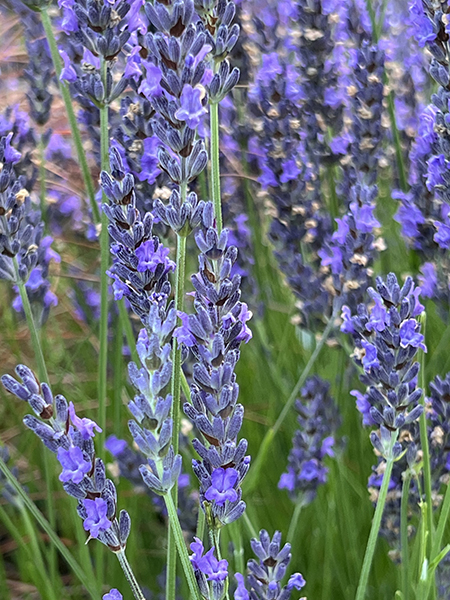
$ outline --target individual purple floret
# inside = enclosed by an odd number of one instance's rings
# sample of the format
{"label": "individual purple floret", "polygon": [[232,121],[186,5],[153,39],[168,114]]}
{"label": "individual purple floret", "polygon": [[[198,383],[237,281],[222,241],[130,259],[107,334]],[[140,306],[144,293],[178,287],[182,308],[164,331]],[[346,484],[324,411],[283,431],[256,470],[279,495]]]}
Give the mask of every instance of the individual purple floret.
{"label": "individual purple floret", "polygon": [[193,469],[200,482],[200,503],[207,516],[211,529],[233,521],[241,516],[245,509],[240,485],[249,468],[250,457],[246,456],[247,441],[243,439],[238,442],[237,437],[242,424],[244,409],[242,405],[237,403],[239,390],[234,369],[239,357],[239,345],[251,339],[251,332],[246,323],[251,316],[245,304],[240,301],[240,277],[236,274],[231,278],[231,271],[237,256],[236,248],[227,245],[227,231],[223,230],[219,237],[214,221],[212,203],[206,203],[202,217],[202,224],[195,236],[200,253],[199,260],[199,272],[192,277],[195,294],[194,304],[195,314],[182,317],[182,325],[175,330],[174,335],[189,347],[195,359],[191,389],[192,404],[184,403],[184,410],[204,439],[193,439],[193,445],[201,460],[193,460]]}
{"label": "individual purple floret", "polygon": [[[381,427],[381,439],[375,432],[371,432],[371,440],[376,450],[385,457],[393,432],[397,434],[403,427],[417,421],[423,410],[423,406],[419,402],[423,391],[417,388],[417,377],[421,366],[414,360],[419,349],[426,350],[420,324],[417,318],[424,309],[417,299],[421,288],[414,288],[414,282],[409,276],[401,289],[393,272],[384,281],[380,276],[376,280],[376,290],[369,287],[368,292],[373,304],[368,307],[364,304],[360,304],[355,315],[345,317],[344,326],[345,331],[351,331],[355,346],[354,361],[365,370],[360,379],[367,387],[364,398],[370,405],[369,413],[371,420]],[[394,448],[394,454],[401,453],[401,445],[397,441]],[[360,398],[359,407],[364,406]]]}
{"label": "individual purple floret", "polygon": [[288,542],[281,549],[281,533],[277,531],[271,539],[266,530],[260,530],[259,539],[252,538],[251,543],[252,550],[257,559],[250,559],[247,564],[248,574],[245,579],[242,574],[236,573],[236,578],[238,585],[234,596],[235,600],[279,600],[289,600],[293,589],[299,590],[303,588],[306,582],[301,574],[297,572],[290,576],[286,585],[281,585],[292,557],[291,552],[291,546]]}
{"label": "individual purple floret", "polygon": [[307,504],[313,500],[317,492],[318,487],[327,481],[328,468],[325,463],[326,456],[334,457],[335,433],[340,424],[339,414],[333,399],[329,393],[330,385],[315,375],[307,380],[301,392],[301,399],[296,401],[296,409],[299,414],[297,419],[299,427],[293,438],[293,447],[289,455],[287,472],[281,476],[278,487],[287,489],[292,500],[303,505]]}
{"label": "individual purple floret", "polygon": [[226,559],[219,560],[214,556],[215,548],[213,547],[204,554],[204,549],[203,544],[198,537],[194,537],[194,542],[189,545],[193,553],[190,558],[194,571],[202,596],[207,600],[222,600],[226,592],[226,581],[228,577],[228,563]]}
{"label": "individual purple floret", "polygon": [[60,479],[66,492],[78,500],[77,512],[84,522],[84,529],[90,532],[90,537],[96,538],[115,552],[125,548],[131,525],[130,517],[125,510],[117,512],[117,493],[114,483],[106,477],[105,466],[101,458],[96,458],[93,440],[94,429],[101,431],[95,423],[89,419],[76,417],[72,403],[68,404],[64,396],[58,395],[54,397],[48,384],[39,382],[33,372],[25,365],[18,365],[15,370],[21,382],[8,375],[4,375],[1,379],[6,390],[28,403],[37,416],[25,415],[24,424],[36,434],[50,451],[56,454],[62,468]]}
{"label": "individual purple floret", "polygon": [[117,589],[113,588],[106,594],[102,596],[102,600],[123,600],[123,596],[122,595]]}

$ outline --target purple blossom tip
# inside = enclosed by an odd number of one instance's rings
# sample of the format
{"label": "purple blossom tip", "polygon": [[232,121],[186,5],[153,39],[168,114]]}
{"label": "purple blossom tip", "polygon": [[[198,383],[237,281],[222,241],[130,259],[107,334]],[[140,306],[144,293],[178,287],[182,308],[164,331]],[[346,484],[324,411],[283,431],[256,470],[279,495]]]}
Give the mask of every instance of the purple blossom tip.
{"label": "purple blossom tip", "polygon": [[205,498],[210,502],[214,501],[219,506],[224,505],[227,500],[233,502],[237,500],[237,491],[233,488],[239,479],[239,474],[236,469],[232,468],[223,469],[221,467],[214,470],[211,476],[211,486],[205,491]]}
{"label": "purple blossom tip", "polygon": [[95,436],[94,430],[101,434],[102,430],[93,420],[86,418],[80,418],[76,415],[74,406],[71,401],[69,404],[69,412],[70,418],[74,427],[81,433],[83,439],[87,440]]}
{"label": "purple blossom tip", "polygon": [[105,500],[101,498],[95,498],[95,500],[88,499],[84,500],[84,506],[86,510],[87,516],[83,523],[84,530],[89,531],[91,538],[97,538],[99,534],[106,530],[111,526],[111,522],[107,517],[108,506]]}

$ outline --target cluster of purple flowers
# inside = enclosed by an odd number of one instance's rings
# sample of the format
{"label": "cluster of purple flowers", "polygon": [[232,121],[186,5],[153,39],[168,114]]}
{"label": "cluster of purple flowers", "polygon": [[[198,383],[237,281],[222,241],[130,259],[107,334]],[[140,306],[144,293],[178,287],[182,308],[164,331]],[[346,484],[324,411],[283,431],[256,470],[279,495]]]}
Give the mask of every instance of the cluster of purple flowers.
{"label": "cluster of purple flowers", "polygon": [[[52,259],[59,262],[59,255],[50,248],[53,240],[50,236],[43,237],[44,226],[40,211],[35,209],[29,192],[24,186],[27,177],[16,174],[15,165],[21,161],[21,155],[12,144],[15,133],[11,132],[0,140],[0,161],[2,165],[0,176],[0,279],[8,280],[16,284],[23,281],[32,301],[37,323],[45,322],[51,306],[57,304],[57,298],[50,288],[50,284],[47,279],[49,264]],[[18,296],[14,302],[14,308],[19,311],[23,308],[21,300]]]}
{"label": "cluster of purple flowers", "polygon": [[302,575],[297,572],[290,576],[286,585],[282,587],[281,582],[285,575],[292,556],[290,551],[292,546],[288,543],[281,548],[281,533],[277,531],[271,539],[266,530],[260,530],[259,539],[251,539],[252,550],[257,559],[250,559],[247,564],[248,574],[245,578],[240,572],[235,575],[238,584],[234,596],[234,600],[275,600],[289,600],[293,589],[300,590],[306,584]]}
{"label": "cluster of purple flowers", "polygon": [[[369,308],[364,303],[358,306],[356,314],[352,315],[348,306],[343,307],[343,324],[340,330],[352,335],[355,346],[354,361],[365,370],[360,379],[367,387],[365,395],[355,390],[352,394],[357,397],[357,407],[362,414],[364,425],[380,425],[381,437],[372,431],[371,440],[375,448],[384,456],[388,450],[392,434],[417,421],[424,408],[419,402],[423,392],[417,385],[417,378],[420,367],[419,362],[414,360],[419,350],[426,351],[424,337],[420,332],[421,326],[417,318],[423,312],[423,308],[418,299],[420,288],[415,288],[412,278],[408,277],[401,289],[394,274],[390,273],[384,282],[380,276],[376,280],[376,290],[369,287],[368,292],[372,302]],[[401,453],[401,444],[396,441],[393,451],[396,456]]]}
{"label": "cluster of purple flowers", "polygon": [[21,382],[8,375],[4,375],[1,380],[6,390],[29,404],[36,416],[26,415],[23,423],[36,434],[50,451],[56,454],[63,469],[59,477],[66,492],[78,500],[77,512],[83,520],[84,529],[89,532],[90,538],[96,538],[115,552],[125,549],[131,523],[128,513],[124,509],[117,515],[117,496],[116,489],[112,481],[106,478],[105,466],[102,460],[96,457],[93,439],[96,431],[102,431],[95,422],[87,418],[79,418],[72,403],[68,403],[64,396],[58,395],[54,397],[48,384],[44,382],[39,382],[33,372],[25,365],[18,365],[15,370]]}
{"label": "cluster of purple flowers", "polygon": [[193,462],[193,469],[200,482],[200,502],[212,529],[240,518],[245,509],[245,504],[241,499],[240,485],[249,467],[250,457],[246,456],[247,444],[245,439],[237,441],[243,418],[244,408],[237,402],[239,390],[234,370],[239,357],[239,347],[242,342],[248,342],[252,335],[246,323],[252,316],[246,304],[240,301],[240,275],[231,276],[231,271],[237,257],[236,247],[227,246],[227,231],[223,230],[219,237],[215,224],[212,203],[206,203],[203,213],[201,226],[195,236],[200,253],[199,260],[199,272],[191,278],[195,291],[194,306],[196,314],[181,314],[182,325],[175,330],[174,334],[178,341],[190,349],[195,359],[191,389],[191,403],[184,404],[184,411],[194,424],[204,440],[194,439],[192,444],[202,460]]}
{"label": "cluster of purple flowers", "polygon": [[299,414],[297,419],[299,427],[293,438],[293,447],[289,455],[287,472],[282,475],[278,485],[279,488],[288,490],[290,496],[294,501],[303,505],[310,503],[316,496],[317,488],[327,480],[328,468],[324,462],[327,456],[334,457],[335,440],[334,435],[340,424],[340,420],[337,408],[329,393],[329,384],[315,375],[307,380],[301,392],[301,399],[297,400],[295,408]]}
{"label": "cluster of purple flowers", "polygon": [[[156,493],[165,494],[177,481],[181,471],[181,457],[174,454],[171,444],[172,430],[172,420],[169,416],[172,402],[172,395],[160,396],[170,381],[172,371],[171,348],[172,334],[176,324],[176,312],[169,300],[171,288],[167,275],[175,269],[175,265],[168,257],[168,251],[152,233],[152,214],[146,213],[143,220],[136,206],[133,174],[124,174],[122,161],[116,148],[111,149],[111,176],[105,172],[101,173],[103,189],[111,204],[102,206],[110,221],[109,232],[114,241],[110,249],[116,259],[110,271],[114,280],[115,298],[119,299],[124,296],[146,327],[140,332],[136,348],[141,362],[140,368],[133,361],[129,365],[129,376],[138,394],[128,405],[135,420],[129,422],[130,431],[141,452],[148,460],[149,468],[141,464],[140,471],[145,483]],[[156,466],[162,461],[162,470]]]}

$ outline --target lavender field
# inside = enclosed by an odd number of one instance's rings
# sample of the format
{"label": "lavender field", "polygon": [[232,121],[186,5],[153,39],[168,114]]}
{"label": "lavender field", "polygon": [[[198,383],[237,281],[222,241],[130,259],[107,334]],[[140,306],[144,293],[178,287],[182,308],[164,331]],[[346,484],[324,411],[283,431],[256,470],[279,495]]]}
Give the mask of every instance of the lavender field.
{"label": "lavender field", "polygon": [[1,0],[0,18],[0,600],[450,600],[450,3],[443,0]]}

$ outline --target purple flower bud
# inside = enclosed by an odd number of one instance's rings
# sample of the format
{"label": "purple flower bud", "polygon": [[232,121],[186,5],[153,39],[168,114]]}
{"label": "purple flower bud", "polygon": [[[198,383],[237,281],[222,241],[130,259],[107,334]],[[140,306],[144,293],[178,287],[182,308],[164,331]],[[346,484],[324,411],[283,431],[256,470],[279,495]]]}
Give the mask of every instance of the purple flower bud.
{"label": "purple flower bud", "polygon": [[202,103],[202,99],[205,94],[204,90],[200,87],[193,87],[188,84],[183,87],[180,99],[181,106],[175,113],[176,118],[181,121],[185,121],[188,127],[195,130],[200,124],[203,116],[207,113],[207,109]]}
{"label": "purple flower bud", "polygon": [[69,404],[69,412],[70,418],[74,427],[81,433],[83,439],[87,440],[95,436],[94,429],[101,434],[102,430],[93,420],[86,418],[80,418],[76,415],[74,406],[71,401]]}

